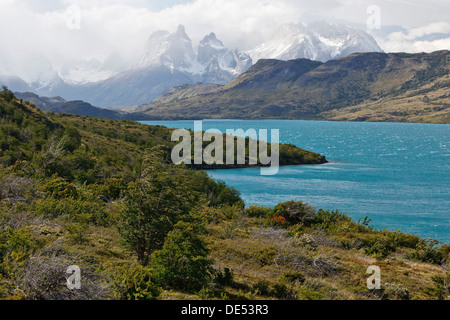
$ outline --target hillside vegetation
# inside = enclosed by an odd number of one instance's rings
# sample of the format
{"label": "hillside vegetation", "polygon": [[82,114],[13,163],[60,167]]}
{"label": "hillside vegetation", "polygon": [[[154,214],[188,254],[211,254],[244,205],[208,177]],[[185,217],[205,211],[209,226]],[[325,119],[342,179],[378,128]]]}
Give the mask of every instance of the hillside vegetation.
{"label": "hillside vegetation", "polygon": [[439,51],[432,53],[409,54],[399,53],[360,53],[323,63],[302,59],[289,61],[267,60],[260,60],[245,73],[227,85],[202,94],[195,93],[192,89],[179,87],[177,95],[171,92],[170,96],[180,97],[176,100],[159,99],[145,107],[141,107],[139,111],[154,119],[186,119],[211,118],[234,119],[290,119],[315,120],[418,122],[449,123],[450,110],[450,51]]}
{"label": "hillside vegetation", "polygon": [[[450,297],[449,246],[398,231],[376,230],[370,226],[370,219],[354,222],[346,215],[337,211],[318,210],[305,203],[290,201],[271,208],[252,206],[246,208],[237,191],[209,178],[205,172],[171,164],[169,157],[173,144],[170,140],[171,130],[160,126],[146,126],[129,121],[116,121],[61,114],[45,114],[31,104],[17,100],[6,87],[0,95],[0,298],[37,300],[58,299],[107,299],[130,300],[174,299],[446,299]],[[382,290],[369,290],[366,285],[368,265],[378,265],[382,271]],[[67,269],[74,264],[82,269],[81,290],[71,290],[66,287]],[[304,150],[287,146],[304,161]],[[317,164],[324,158],[316,155]]]}

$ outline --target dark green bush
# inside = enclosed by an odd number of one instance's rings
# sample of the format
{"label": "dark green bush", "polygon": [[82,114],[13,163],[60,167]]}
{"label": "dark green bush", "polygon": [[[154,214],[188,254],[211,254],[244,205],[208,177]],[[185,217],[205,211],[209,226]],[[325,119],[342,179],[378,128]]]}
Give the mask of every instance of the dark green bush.
{"label": "dark green bush", "polygon": [[274,208],[271,218],[280,217],[284,217],[289,225],[303,224],[307,226],[313,224],[315,217],[315,209],[311,206],[307,204],[300,201],[299,202],[293,201],[283,203],[279,204]]}
{"label": "dark green bush", "polygon": [[204,241],[198,235],[196,228],[188,223],[180,221],[168,235],[162,249],[155,252],[152,257],[151,264],[159,283],[168,288],[189,292],[197,292],[207,285],[211,279],[212,272],[212,262],[208,257],[209,251]]}
{"label": "dark green bush", "polygon": [[128,185],[124,179],[120,178],[110,178],[105,181],[104,184],[100,185],[97,184],[88,186],[88,189],[97,196],[102,195],[107,197],[111,200],[115,200],[117,199],[126,192]]}
{"label": "dark green bush", "polygon": [[219,270],[215,272],[214,282],[219,288],[223,288],[227,286],[230,286],[234,284],[234,276],[232,271],[228,268],[224,268],[223,272]]}
{"label": "dark green bush", "polygon": [[293,284],[297,282],[300,284],[302,284],[305,282],[306,278],[304,274],[299,272],[285,272],[281,277],[281,281]]}
{"label": "dark green bush", "polygon": [[269,296],[270,294],[270,288],[268,283],[264,281],[259,281],[253,285],[251,290],[253,294],[255,294],[259,296]]}

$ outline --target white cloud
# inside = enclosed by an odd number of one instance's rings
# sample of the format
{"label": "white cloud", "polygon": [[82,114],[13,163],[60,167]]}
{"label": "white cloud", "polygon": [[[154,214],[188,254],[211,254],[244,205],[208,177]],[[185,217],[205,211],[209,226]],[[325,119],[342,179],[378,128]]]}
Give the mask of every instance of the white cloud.
{"label": "white cloud", "polygon": [[377,39],[379,43],[383,46],[386,51],[391,52],[429,52],[441,50],[450,50],[450,23],[446,22],[436,22],[420,27],[412,28],[406,31],[402,31],[390,33],[386,38]]}

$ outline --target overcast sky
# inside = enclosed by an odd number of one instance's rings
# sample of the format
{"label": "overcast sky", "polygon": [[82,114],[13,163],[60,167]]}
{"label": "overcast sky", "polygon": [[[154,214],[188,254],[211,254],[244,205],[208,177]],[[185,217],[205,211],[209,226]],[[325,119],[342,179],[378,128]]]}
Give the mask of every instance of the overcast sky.
{"label": "overcast sky", "polygon": [[[184,24],[195,46],[204,35],[214,31],[227,47],[246,50],[270,38],[275,28],[281,24],[325,20],[344,23],[359,27],[373,34],[384,51],[391,52],[417,52],[450,49],[450,0],[295,0],[133,0],[0,0],[0,74],[15,73],[29,80],[38,72],[70,60],[98,59],[103,61],[114,52],[131,63],[142,55],[145,41],[151,33],[159,29],[175,31],[178,24]],[[369,29],[367,21],[382,23],[375,29]]]}

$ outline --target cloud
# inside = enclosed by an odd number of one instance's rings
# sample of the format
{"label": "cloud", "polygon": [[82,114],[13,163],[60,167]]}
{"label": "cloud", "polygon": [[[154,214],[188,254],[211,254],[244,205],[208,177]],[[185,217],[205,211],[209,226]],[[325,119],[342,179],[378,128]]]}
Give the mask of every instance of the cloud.
{"label": "cloud", "polygon": [[384,39],[378,39],[378,42],[389,52],[429,52],[441,50],[450,50],[450,23],[446,22],[436,22],[420,27],[411,28],[405,31],[392,32]]}
{"label": "cloud", "polygon": [[[0,0],[0,74],[10,72],[31,80],[34,78],[51,77],[52,67],[58,69],[77,60],[93,60],[104,61],[113,53],[122,57],[123,69],[138,61],[143,53],[145,40],[155,31],[161,29],[175,31],[178,25],[183,23],[195,46],[207,34],[214,31],[226,46],[243,50],[250,49],[264,40],[269,39],[277,26],[285,23],[318,20],[328,20],[360,25],[364,27],[368,18],[367,9],[370,5],[376,5],[380,7],[382,26],[399,24],[409,30],[377,39],[385,51],[420,51],[423,47],[436,48],[449,48],[447,39],[438,39],[428,40],[423,38],[444,31],[448,33],[448,24],[438,21],[447,21],[450,4],[448,0],[431,0],[426,2],[415,0],[262,0],[105,0]],[[74,21],[73,12],[67,9],[74,5],[80,10],[79,28],[69,28],[70,21]]]}

